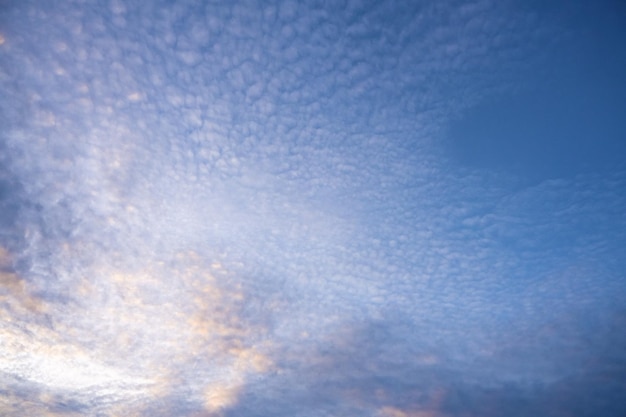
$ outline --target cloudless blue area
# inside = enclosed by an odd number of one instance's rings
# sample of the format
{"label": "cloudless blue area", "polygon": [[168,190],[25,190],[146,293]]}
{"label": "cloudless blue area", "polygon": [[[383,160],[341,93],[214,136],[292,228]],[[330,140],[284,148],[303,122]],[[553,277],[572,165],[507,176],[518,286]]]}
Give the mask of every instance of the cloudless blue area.
{"label": "cloudless blue area", "polygon": [[574,4],[564,3],[540,6],[534,11],[541,17],[549,16],[560,23],[563,31],[554,42],[556,47],[548,52],[539,66],[521,75],[517,91],[491,97],[464,113],[450,128],[451,151],[459,161],[472,166],[511,172],[536,179],[568,177],[591,172],[606,173],[624,169],[626,158],[626,120],[624,113],[626,106],[626,49],[622,40],[626,38],[626,9],[621,2],[581,2]]}

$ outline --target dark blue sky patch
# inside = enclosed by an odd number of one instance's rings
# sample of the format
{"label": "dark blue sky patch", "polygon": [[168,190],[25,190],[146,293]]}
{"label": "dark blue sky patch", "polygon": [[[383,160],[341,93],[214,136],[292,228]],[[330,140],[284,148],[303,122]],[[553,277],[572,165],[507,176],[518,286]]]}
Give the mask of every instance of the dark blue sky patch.
{"label": "dark blue sky patch", "polygon": [[626,120],[621,114],[626,105],[626,95],[605,85],[585,85],[584,80],[579,79],[564,85],[546,84],[533,92],[503,98],[482,104],[472,109],[460,120],[453,123],[449,131],[452,153],[457,160],[474,168],[512,171],[516,174],[538,178],[569,177],[582,173],[612,171],[622,166],[626,152]]}
{"label": "dark blue sky patch", "polygon": [[552,44],[538,50],[547,57],[534,68],[518,76],[516,92],[509,92],[484,100],[451,123],[448,130],[449,149],[455,160],[475,169],[497,170],[540,179],[544,178],[569,177],[583,173],[612,172],[623,167],[626,159],[626,120],[623,116],[626,105],[626,84],[623,77],[626,72],[626,50],[620,41],[626,37],[626,14],[623,7],[612,5],[604,8],[597,6],[565,6],[561,9],[545,11],[540,16],[549,16],[562,27],[563,35]]}

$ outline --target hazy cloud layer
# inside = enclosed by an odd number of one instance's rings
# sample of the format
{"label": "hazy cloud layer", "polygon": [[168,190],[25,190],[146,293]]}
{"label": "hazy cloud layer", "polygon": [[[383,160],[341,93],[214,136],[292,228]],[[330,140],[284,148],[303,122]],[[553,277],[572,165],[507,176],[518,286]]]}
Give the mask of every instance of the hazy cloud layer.
{"label": "hazy cloud layer", "polygon": [[625,321],[626,176],[624,166],[569,172],[561,177],[460,162],[449,148],[448,128],[479,103],[519,93],[553,77],[554,52],[576,46],[575,18],[509,2],[462,2],[398,4],[391,2],[196,2],[85,1],[9,2],[0,7],[0,408],[3,415],[81,416],[310,416],[333,415],[401,417],[533,415],[619,416],[625,411],[619,400],[626,390],[626,339],[619,333]]}

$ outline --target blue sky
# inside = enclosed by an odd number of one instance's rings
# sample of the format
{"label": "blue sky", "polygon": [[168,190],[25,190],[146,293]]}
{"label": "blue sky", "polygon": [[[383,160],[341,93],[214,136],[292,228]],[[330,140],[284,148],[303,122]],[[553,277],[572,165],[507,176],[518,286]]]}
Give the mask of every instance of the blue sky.
{"label": "blue sky", "polygon": [[623,416],[626,391],[626,204],[626,48],[626,9],[619,1],[571,2],[463,1],[433,2],[351,1],[8,1],[0,7],[0,413],[5,416],[370,416],[374,417],[573,416]]}

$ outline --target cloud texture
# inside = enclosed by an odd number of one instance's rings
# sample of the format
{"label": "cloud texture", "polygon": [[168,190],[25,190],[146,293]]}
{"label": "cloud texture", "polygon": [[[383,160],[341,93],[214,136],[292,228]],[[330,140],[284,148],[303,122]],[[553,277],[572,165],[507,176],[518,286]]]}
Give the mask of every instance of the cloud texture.
{"label": "cloud texture", "polygon": [[623,166],[548,177],[461,164],[448,149],[447,128],[479,103],[534,86],[527,73],[549,78],[553,51],[575,44],[576,30],[544,10],[523,8],[513,2],[425,2],[157,1],[6,1],[0,9],[0,411],[7,416],[365,416],[388,417],[537,415],[618,416],[626,412],[619,400],[626,391],[626,340],[619,331],[625,324],[626,175]]}

